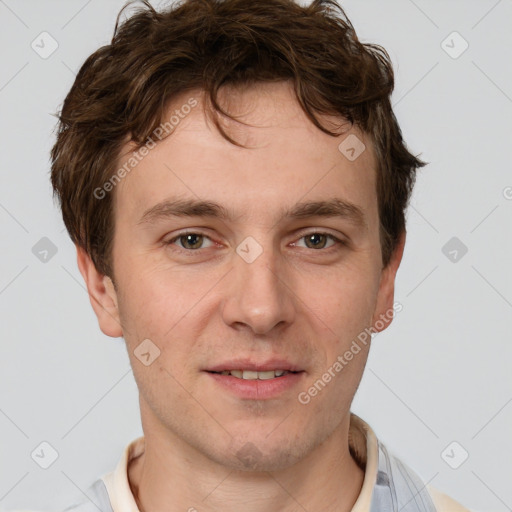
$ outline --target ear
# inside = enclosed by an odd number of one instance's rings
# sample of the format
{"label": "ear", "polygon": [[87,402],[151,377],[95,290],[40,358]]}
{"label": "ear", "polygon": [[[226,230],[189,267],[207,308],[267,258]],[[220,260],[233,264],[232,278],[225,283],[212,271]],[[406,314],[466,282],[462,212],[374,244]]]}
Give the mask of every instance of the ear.
{"label": "ear", "polygon": [[84,249],[76,245],[78,266],[86,284],[91,304],[94,311],[97,317],[101,331],[106,335],[112,337],[121,337],[123,334],[119,316],[117,295],[112,281],[109,277],[99,273],[90,256],[86,253]]}
{"label": "ear", "polygon": [[387,266],[382,269],[378,293],[376,306],[372,320],[373,329],[377,332],[385,330],[392,320],[394,311],[394,289],[396,274],[402,258],[405,244],[406,234],[404,229],[401,234],[397,245]]}

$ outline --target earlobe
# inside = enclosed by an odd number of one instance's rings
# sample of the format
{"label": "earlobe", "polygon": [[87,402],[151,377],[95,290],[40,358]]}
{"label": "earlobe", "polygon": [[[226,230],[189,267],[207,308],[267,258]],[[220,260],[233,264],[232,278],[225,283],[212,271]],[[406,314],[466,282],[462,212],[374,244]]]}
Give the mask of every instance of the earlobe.
{"label": "earlobe", "polygon": [[376,332],[380,332],[386,329],[392,320],[394,311],[394,288],[396,275],[402,259],[405,244],[406,234],[404,230],[400,236],[398,243],[387,266],[382,270],[378,293],[376,308],[372,320],[372,326]]}
{"label": "earlobe", "polygon": [[117,295],[112,281],[109,277],[98,272],[90,256],[86,253],[84,249],[76,245],[77,255],[77,264],[86,284],[91,305],[97,317],[100,328],[103,333],[111,337],[121,337],[123,333],[120,320]]}

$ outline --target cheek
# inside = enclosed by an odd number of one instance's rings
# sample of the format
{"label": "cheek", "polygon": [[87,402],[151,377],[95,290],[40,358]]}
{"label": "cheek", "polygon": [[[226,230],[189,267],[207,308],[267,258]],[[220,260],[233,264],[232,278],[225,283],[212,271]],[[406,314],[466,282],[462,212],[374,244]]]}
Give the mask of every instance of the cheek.
{"label": "cheek", "polygon": [[149,339],[159,350],[158,360],[161,366],[176,375],[183,375],[191,369],[190,353],[205,350],[201,346],[200,335],[211,319],[215,306],[205,295],[218,280],[217,276],[202,272],[201,276],[195,275],[189,270],[177,272],[176,268],[162,268],[162,264],[153,268],[138,268],[133,264],[130,273],[125,273],[122,285],[123,294],[119,299],[119,312],[123,329],[123,334],[134,365],[141,365],[134,358],[133,353],[144,340]]}
{"label": "cheek", "polygon": [[337,335],[338,343],[342,345],[351,336],[357,335],[359,331],[371,325],[371,320],[376,303],[378,287],[378,278],[370,267],[363,270],[351,268],[338,272],[326,272],[322,278],[314,280],[315,286],[311,285],[311,279],[304,283],[300,294],[311,313],[321,321],[325,327]]}
{"label": "cheek", "polygon": [[209,283],[209,279],[203,279],[199,281],[185,271],[177,271],[177,267],[169,264],[151,264],[149,257],[139,257],[125,263],[122,287],[124,291],[122,308],[120,312],[128,322],[141,329],[148,329],[150,333],[161,337],[192,309],[199,301]]}

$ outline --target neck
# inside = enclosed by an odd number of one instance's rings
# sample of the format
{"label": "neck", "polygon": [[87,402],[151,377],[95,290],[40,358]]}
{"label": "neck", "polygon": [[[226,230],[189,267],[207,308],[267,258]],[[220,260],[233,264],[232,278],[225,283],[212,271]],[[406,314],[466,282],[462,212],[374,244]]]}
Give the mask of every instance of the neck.
{"label": "neck", "polygon": [[140,512],[159,512],[192,511],[211,512],[221,510],[225,512],[244,510],[248,512],[260,512],[272,510],[290,512],[298,509],[349,512],[357,499],[363,483],[364,473],[351,456],[348,445],[349,416],[331,436],[301,461],[281,471],[269,472],[253,472],[234,470],[218,464],[203,456],[178,438],[166,431],[164,439],[157,430],[151,430],[155,435],[145,438],[145,452],[129,464],[128,475],[131,488]]}

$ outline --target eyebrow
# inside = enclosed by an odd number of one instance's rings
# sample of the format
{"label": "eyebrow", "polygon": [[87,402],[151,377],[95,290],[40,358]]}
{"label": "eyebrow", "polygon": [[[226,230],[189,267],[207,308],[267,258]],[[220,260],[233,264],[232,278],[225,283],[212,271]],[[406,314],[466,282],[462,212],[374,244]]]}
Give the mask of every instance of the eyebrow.
{"label": "eyebrow", "polygon": [[[232,221],[236,218],[232,212],[216,202],[192,199],[182,200],[165,200],[151,207],[144,212],[137,224],[150,224],[173,217],[198,217],[217,218],[224,221]],[[366,217],[361,208],[350,202],[337,198],[333,199],[298,203],[289,209],[280,210],[280,218],[301,219],[312,217],[339,217],[345,219],[358,227],[364,228],[367,226]]]}

